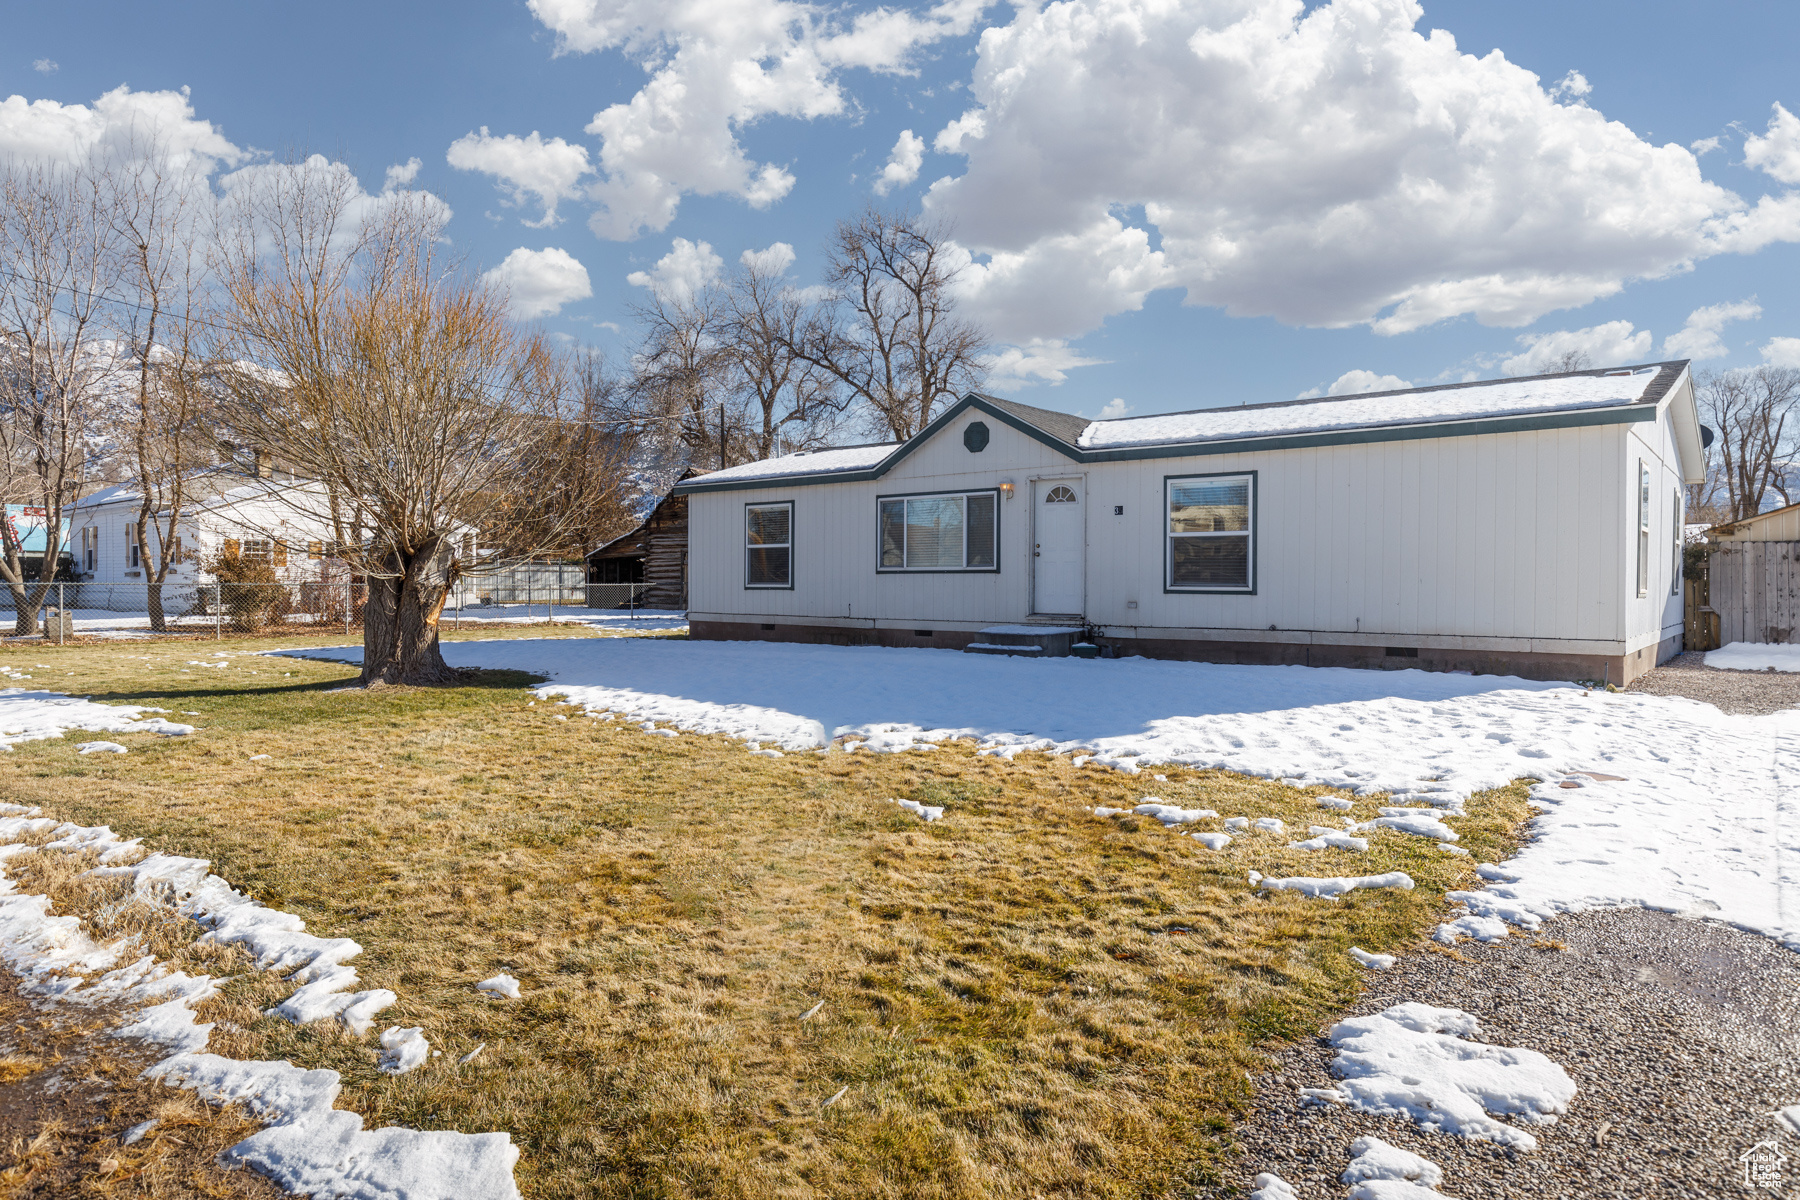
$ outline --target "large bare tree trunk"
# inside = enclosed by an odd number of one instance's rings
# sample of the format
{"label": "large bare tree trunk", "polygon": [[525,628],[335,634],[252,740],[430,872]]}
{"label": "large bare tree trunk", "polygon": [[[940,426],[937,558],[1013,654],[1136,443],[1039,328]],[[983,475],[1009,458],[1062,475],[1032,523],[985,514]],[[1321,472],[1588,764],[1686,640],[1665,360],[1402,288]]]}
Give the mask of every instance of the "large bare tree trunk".
{"label": "large bare tree trunk", "polygon": [[454,577],[454,548],[448,536],[431,539],[423,549],[410,555],[389,554],[386,573],[368,580],[368,598],[364,608],[364,664],[360,682],[366,687],[377,683],[430,686],[457,682],[458,674],[445,663],[439,648],[439,620]]}

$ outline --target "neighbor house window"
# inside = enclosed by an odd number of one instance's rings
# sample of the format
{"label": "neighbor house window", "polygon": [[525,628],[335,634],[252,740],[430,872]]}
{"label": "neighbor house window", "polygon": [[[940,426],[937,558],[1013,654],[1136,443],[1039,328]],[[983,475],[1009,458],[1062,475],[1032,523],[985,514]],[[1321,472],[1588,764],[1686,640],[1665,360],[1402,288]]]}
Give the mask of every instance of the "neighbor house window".
{"label": "neighbor house window", "polygon": [[1638,520],[1637,571],[1637,596],[1642,597],[1648,596],[1650,565],[1650,475],[1647,464],[1639,459],[1639,481],[1637,515]]}
{"label": "neighbor house window", "polygon": [[792,588],[792,528],[793,502],[746,505],[746,586],[753,588]]}
{"label": "neighbor house window", "polygon": [[1173,477],[1166,479],[1166,527],[1165,570],[1168,590],[1202,592],[1254,592],[1254,509],[1256,501],[1256,475],[1250,474]]}
{"label": "neighbor house window", "polygon": [[95,572],[97,567],[97,550],[99,538],[99,529],[93,526],[83,527],[81,534],[81,543],[83,570],[87,573],[91,574]]}
{"label": "neighbor house window", "polygon": [[267,563],[272,560],[272,545],[270,541],[265,539],[245,539],[242,543],[241,554],[245,559]]}
{"label": "neighbor house window", "polygon": [[136,568],[140,566],[140,553],[137,538],[137,531],[138,527],[136,523],[126,523],[124,527],[124,534],[126,542],[126,567],[131,568]]}
{"label": "neighbor house window", "polygon": [[879,527],[879,571],[996,571],[998,567],[997,489],[971,492],[889,497],[878,497]]}
{"label": "neighbor house window", "polygon": [[1683,559],[1683,505],[1681,491],[1679,487],[1672,490],[1672,510],[1671,541],[1672,549],[1670,595],[1680,595]]}

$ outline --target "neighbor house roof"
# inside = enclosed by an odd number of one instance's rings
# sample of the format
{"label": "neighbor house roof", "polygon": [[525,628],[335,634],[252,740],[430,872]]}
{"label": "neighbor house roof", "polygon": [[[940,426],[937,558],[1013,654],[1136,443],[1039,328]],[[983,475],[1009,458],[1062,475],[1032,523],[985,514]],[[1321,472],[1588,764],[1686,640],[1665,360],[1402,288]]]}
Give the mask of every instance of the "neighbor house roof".
{"label": "neighbor house roof", "polygon": [[1687,371],[1686,359],[1662,363],[1252,405],[1209,408],[1155,416],[1094,420],[976,393],[964,397],[908,441],[784,456],[694,477],[677,486],[676,493],[760,487],[779,482],[846,482],[879,478],[941,428],[974,407],[1079,462],[1185,456],[1616,423],[1654,419],[1658,405]]}

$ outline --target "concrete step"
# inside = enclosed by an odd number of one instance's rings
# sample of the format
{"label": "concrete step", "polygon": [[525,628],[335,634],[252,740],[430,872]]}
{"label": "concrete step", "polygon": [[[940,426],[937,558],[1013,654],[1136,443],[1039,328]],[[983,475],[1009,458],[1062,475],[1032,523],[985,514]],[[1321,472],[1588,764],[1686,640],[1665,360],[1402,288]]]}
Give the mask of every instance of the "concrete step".
{"label": "concrete step", "polygon": [[1070,656],[1073,643],[1084,631],[1078,626],[1024,625],[1000,625],[981,630],[977,640],[964,647],[967,653],[1006,655],[1044,658]]}

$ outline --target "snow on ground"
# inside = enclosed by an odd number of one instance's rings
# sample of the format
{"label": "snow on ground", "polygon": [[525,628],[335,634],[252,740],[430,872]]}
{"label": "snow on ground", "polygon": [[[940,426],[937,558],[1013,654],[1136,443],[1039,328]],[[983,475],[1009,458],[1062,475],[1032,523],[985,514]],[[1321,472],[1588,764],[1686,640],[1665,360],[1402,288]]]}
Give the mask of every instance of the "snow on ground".
{"label": "snow on ground", "polygon": [[[442,615],[446,626],[541,623],[547,619],[601,629],[627,631],[669,630],[687,628],[686,612],[660,609],[600,609],[583,606],[549,605],[531,604],[450,607]],[[150,621],[148,611],[120,612],[98,609],[75,609],[69,611],[78,635],[88,636],[148,633]],[[212,629],[213,617],[171,618],[169,624],[183,633]]]}
{"label": "snow on ground", "polygon": [[1328,1036],[1338,1052],[1332,1068],[1342,1079],[1336,1099],[1375,1114],[1406,1116],[1426,1128],[1523,1150],[1536,1149],[1534,1135],[1496,1117],[1509,1116],[1530,1125],[1550,1125],[1565,1111],[1577,1088],[1562,1068],[1537,1051],[1497,1046],[1471,1040],[1480,1034],[1479,1020],[1464,1011],[1407,1002],[1370,1016],[1350,1018],[1335,1025]]}
{"label": "snow on ground", "polygon": [[1354,1156],[1341,1178],[1344,1183],[1351,1185],[1348,1200],[1425,1200],[1442,1196],[1436,1189],[1443,1179],[1442,1169],[1434,1162],[1394,1146],[1374,1136],[1364,1136],[1352,1142],[1351,1151]]}
{"label": "snow on ground", "polygon": [[[0,745],[8,749],[17,743],[61,737],[71,731],[126,733],[143,732],[175,737],[192,733],[195,727],[145,715],[169,711],[164,709],[129,705],[104,705],[54,692],[10,687],[0,689]],[[113,743],[96,742],[87,745],[105,747]]]}
{"label": "snow on ground", "polygon": [[[518,1198],[511,1172],[519,1154],[506,1133],[474,1135],[393,1128],[364,1131],[360,1115],[332,1108],[341,1083],[335,1070],[302,1071],[286,1062],[241,1062],[204,1053],[212,1025],[195,1023],[193,1007],[218,992],[214,980],[172,972],[147,955],[119,965],[129,941],[100,945],[87,936],[77,917],[51,915],[47,897],[20,893],[3,872],[7,858],[38,848],[15,838],[53,832],[46,849],[99,852],[93,875],[127,878],[140,897],[171,897],[178,911],[206,929],[206,939],[245,945],[261,968],[280,971],[300,987],[271,1013],[299,1023],[336,1017],[360,1035],[369,1031],[376,1013],[397,999],[386,989],[353,990],[358,974],[346,961],[362,952],[356,941],[308,935],[302,919],[258,904],[208,872],[207,861],[162,854],[143,856],[138,840],[123,840],[106,826],[85,827],[38,816],[36,810],[0,803],[0,956],[24,981],[26,990],[54,1003],[118,1003],[138,1007],[114,1034],[155,1040],[175,1052],[145,1073],[199,1091],[213,1101],[242,1100],[270,1125],[227,1151],[226,1158],[253,1166],[292,1191],[351,1200]],[[398,1073],[423,1063],[430,1051],[419,1030],[392,1028],[383,1035],[383,1069]]]}
{"label": "snow on ground", "polygon": [[[1761,717],[1732,716],[1695,701],[1501,677],[1397,671],[1218,665],[1144,660],[1027,660],[932,650],[613,638],[458,642],[443,647],[452,665],[519,669],[548,677],[538,692],[590,710],[798,750],[848,737],[868,751],[899,751],[957,737],[975,738],[987,753],[1003,757],[1031,749],[1078,754],[1076,759],[1132,773],[1159,763],[1218,768],[1367,796],[1387,792],[1389,807],[1430,806],[1403,824],[1451,826],[1469,794],[1523,777],[1537,779],[1535,837],[1485,891],[1455,894],[1478,915],[1532,927],[1554,912],[1631,904],[1706,916],[1773,936],[1800,950],[1800,709]],[[353,648],[302,652],[358,662],[361,649]]]}
{"label": "snow on ground", "polygon": [[1743,643],[1735,641],[1719,649],[1707,652],[1704,660],[1707,667],[1737,670],[1764,671],[1771,670],[1788,673],[1800,672],[1800,644]]}

